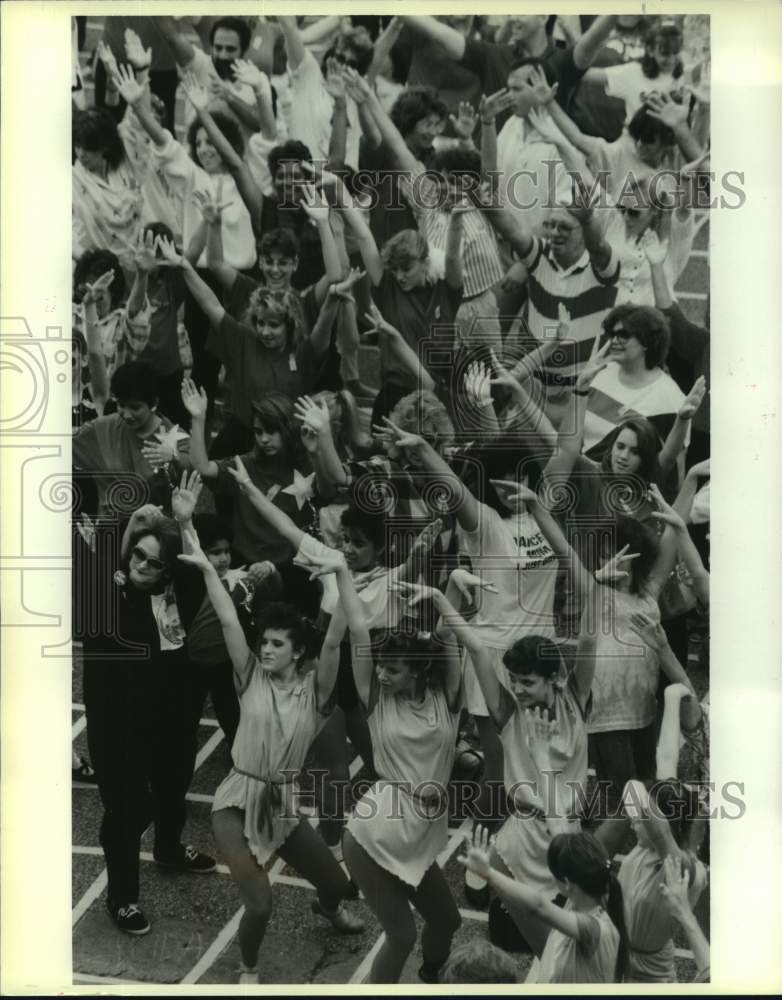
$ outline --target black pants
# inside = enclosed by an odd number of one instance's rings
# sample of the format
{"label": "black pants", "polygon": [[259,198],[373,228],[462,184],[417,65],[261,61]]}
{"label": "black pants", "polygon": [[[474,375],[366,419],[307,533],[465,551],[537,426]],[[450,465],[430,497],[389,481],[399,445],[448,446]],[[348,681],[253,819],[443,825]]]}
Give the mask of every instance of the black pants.
{"label": "black pants", "polygon": [[[151,92],[161,99],[165,107],[165,118],[164,125],[171,133],[175,135],[175,116],[176,94],[178,83],[178,76],[176,68],[165,70],[151,70],[149,76],[150,88]],[[95,107],[106,108],[105,97],[107,77],[105,68],[102,61],[97,59],[95,69]],[[126,105],[124,101],[120,96],[118,107],[109,109],[116,115],[118,122],[124,116]],[[118,59],[120,63],[124,60]]]}
{"label": "black pants", "polygon": [[207,694],[211,696],[212,705],[228,746],[232,747],[239,723],[240,709],[233,678],[233,668],[230,660],[216,664],[198,664],[196,670],[200,685],[199,706],[199,715],[202,710]]}
{"label": "black pants", "polygon": [[656,744],[655,725],[651,725],[642,729],[593,733],[588,736],[589,762],[595,769],[599,786],[598,811],[594,819],[617,818],[625,784],[632,779],[647,780],[654,777]]}
{"label": "black pants", "polygon": [[154,857],[164,860],[177,858],[186,817],[185,796],[193,774],[196,753],[199,710],[198,699],[199,687],[183,650],[162,653],[150,662],[86,660],[84,667],[84,692],[90,760],[95,770],[104,811],[100,834],[108,875],[108,903],[112,909],[139,900],[139,855],[141,834],[154,821]]}

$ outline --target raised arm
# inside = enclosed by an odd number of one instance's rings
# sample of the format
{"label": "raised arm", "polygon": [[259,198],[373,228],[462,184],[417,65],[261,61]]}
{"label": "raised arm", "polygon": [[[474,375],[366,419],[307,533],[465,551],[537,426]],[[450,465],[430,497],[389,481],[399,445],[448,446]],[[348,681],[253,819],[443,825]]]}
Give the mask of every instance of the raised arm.
{"label": "raised arm", "polygon": [[219,468],[216,462],[209,460],[207,452],[205,433],[205,426],[208,403],[206,392],[203,388],[199,389],[192,380],[185,378],[182,383],[181,396],[184,407],[191,417],[190,454],[191,465],[204,478],[215,478],[218,474]]}
{"label": "raised arm", "polygon": [[299,30],[295,16],[278,16],[277,20],[284,36],[289,68],[293,73],[305,57],[307,51]]}
{"label": "raised arm", "polygon": [[149,272],[157,265],[155,239],[153,232],[140,230],[136,245],[128,248],[133,254],[133,261],[135,270],[133,283],[127,303],[127,312],[128,316],[131,320],[147,306],[147,292]]}
{"label": "raised arm", "polygon": [[138,81],[130,65],[118,66],[117,74],[114,80],[115,85],[126,104],[132,108],[135,115],[144,130],[148,134],[154,145],[161,148],[165,146],[169,138],[169,134],[160,124],[154,114],[151,104],[149,86]]}
{"label": "raised arm", "polygon": [[308,164],[302,164],[305,168],[328,196],[334,207],[338,210],[353,233],[367,272],[373,285],[378,285],[383,275],[384,267],[375,240],[368,225],[361,212],[356,206],[340,177],[329,171],[324,170],[318,179],[314,169]]}
{"label": "raised arm", "polygon": [[515,214],[510,213],[496,198],[488,188],[485,192],[481,192],[476,202],[486,217],[488,221],[502,239],[506,240],[519,257],[525,258],[532,250],[534,243],[533,238],[518,221]]}
{"label": "raised arm", "polygon": [[209,95],[193,74],[189,73],[183,79],[182,85],[188,100],[194,108],[200,122],[203,126],[210,141],[217,151],[227,170],[234,178],[241,197],[247,208],[255,230],[259,226],[263,202],[263,196],[245,161],[236,151],[220,129],[209,110]]}
{"label": "raised arm", "polygon": [[649,116],[658,120],[671,129],[678,145],[686,162],[698,160],[703,155],[703,150],[688,126],[689,106],[688,102],[680,104],[671,100],[667,95],[659,94],[651,94],[644,99],[648,109]]}
{"label": "raised arm", "polygon": [[374,87],[376,78],[398,39],[404,26],[403,20],[397,16],[393,16],[374,42],[373,57],[367,75],[368,82]]}
{"label": "raised arm", "polygon": [[417,387],[421,389],[432,389],[436,386],[434,380],[421,362],[418,355],[405,340],[400,331],[385,320],[377,307],[374,303],[370,303],[370,310],[364,317],[372,325],[364,334],[377,333],[389,350],[395,361],[401,365],[415,380]]}
{"label": "raised arm", "polygon": [[186,284],[194,298],[213,326],[218,327],[226,314],[225,310],[217,297],[210,287],[202,280],[188,259],[179,255],[173,244],[164,237],[158,235],[156,243],[165,261],[169,266],[180,267]]}
{"label": "raised arm", "polygon": [[667,504],[656,485],[652,491],[659,510],[651,515],[655,520],[663,522],[674,532],[678,554],[690,573],[698,599],[703,607],[709,608],[709,575],[704,566],[699,553],[690,535],[685,522],[675,508]]}
{"label": "raised arm", "polygon": [[605,271],[612,259],[612,253],[611,246],[604,237],[602,228],[595,215],[593,204],[593,192],[589,191],[581,177],[577,175],[573,177],[573,201],[567,210],[581,224],[585,246],[595,269],[599,272]]}
{"label": "raised arm", "polygon": [[330,283],[340,282],[345,276],[340,252],[330,224],[330,208],[323,192],[317,189],[312,185],[303,185],[301,206],[316,227],[320,240],[326,275]]}
{"label": "raised arm", "polygon": [[595,161],[600,149],[600,139],[583,134],[573,120],[555,100],[550,100],[545,107],[545,112],[534,108],[530,113],[530,119],[539,133],[548,141],[555,145],[567,167],[581,172],[584,166],[583,155]]}
{"label": "raised arm", "polygon": [[403,137],[382,106],[375,93],[371,92],[366,99],[383,142],[388,151],[390,159],[390,165],[394,168],[401,171],[418,171],[418,161],[405,142]]}
{"label": "raised arm", "polygon": [[195,48],[186,36],[181,32],[179,24],[176,19],[170,16],[161,16],[156,18],[157,26],[168,43],[172,51],[178,66],[184,68],[192,62],[195,55]]}
{"label": "raised arm", "polygon": [[661,886],[661,892],[670,913],[677,920],[685,934],[689,945],[692,951],[698,974],[706,977],[710,968],[710,945],[692,909],[691,892],[689,873],[681,864],[681,859],[669,856],[664,860],[663,873],[664,882]]}
{"label": "raised arm", "polygon": [[445,279],[450,288],[457,291],[463,288],[463,270],[462,265],[464,234],[464,213],[471,210],[471,206],[468,200],[463,197],[461,201],[455,204],[450,214],[446,236],[445,259]]}
{"label": "raised arm", "polygon": [[677,461],[684,450],[692,419],[704,400],[706,393],[706,381],[704,376],[699,376],[694,383],[689,393],[679,408],[673,425],[660,452],[659,459],[660,472],[665,475],[675,467]]}
{"label": "raised arm", "polygon": [[201,549],[197,535],[193,527],[183,529],[182,533],[185,552],[178,556],[180,560],[196,567],[202,572],[208,595],[221,626],[226,646],[236,675],[241,679],[245,677],[251,652],[232,599],[215,570]]}
{"label": "raised arm", "polygon": [[244,494],[261,517],[283,538],[297,551],[300,547],[305,534],[284,511],[278,507],[252,482],[240,457],[235,455],[234,460],[235,468],[228,467],[229,472],[236,482],[240,490]]}
{"label": "raised arm", "polygon": [[221,202],[221,185],[218,180],[218,200],[213,199],[209,191],[194,191],[194,200],[201,214],[203,221],[207,228],[206,235],[207,267],[217,278],[221,285],[226,291],[230,291],[233,287],[239,272],[225,262],[223,255],[221,211],[229,205]]}
{"label": "raised arm", "polygon": [[236,81],[250,87],[253,91],[255,97],[260,133],[268,141],[275,141],[277,133],[277,126],[273,108],[271,86],[267,75],[253,62],[248,59],[240,59],[234,61],[232,65]]}
{"label": "raised arm", "polygon": [[573,61],[578,69],[588,69],[595,60],[614,26],[618,15],[599,15],[576,43],[573,52]]}
{"label": "raised arm", "polygon": [[476,825],[471,846],[467,845],[466,854],[459,857],[458,861],[465,867],[489,883],[492,889],[510,903],[527,911],[549,926],[572,938],[579,939],[580,931],[577,912],[559,907],[550,899],[548,894],[528,888],[525,884],[503,874],[491,867],[489,852],[490,841],[488,830],[484,827]]}
{"label": "raised arm", "polygon": [[402,21],[415,31],[435,42],[440,44],[449,58],[455,61],[461,60],[464,56],[466,45],[464,35],[432,16],[412,15],[401,16]]}
{"label": "raised arm", "polygon": [[309,454],[315,471],[318,490],[322,497],[329,498],[333,493],[333,489],[336,484],[343,485],[347,483],[347,476],[335,446],[332,434],[328,408],[323,398],[318,405],[310,396],[302,396],[296,402],[294,408],[296,417],[301,423],[301,437],[303,445]]}

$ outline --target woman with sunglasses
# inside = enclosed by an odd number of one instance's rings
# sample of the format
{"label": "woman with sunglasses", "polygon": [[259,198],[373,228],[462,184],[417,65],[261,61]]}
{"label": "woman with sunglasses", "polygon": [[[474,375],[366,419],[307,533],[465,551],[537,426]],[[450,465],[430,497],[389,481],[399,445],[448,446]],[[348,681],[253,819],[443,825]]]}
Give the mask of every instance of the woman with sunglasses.
{"label": "woman with sunglasses", "polygon": [[[185,797],[194,769],[198,720],[197,690],[187,656],[178,603],[185,585],[176,557],[181,550],[179,528],[156,507],[146,504],[133,512],[121,540],[116,530],[80,531],[74,546],[76,590],[74,636],[82,637],[84,653],[84,693],[89,751],[104,808],[100,834],[108,874],[107,908],[118,929],[137,936],[146,934],[151,926],[139,907],[139,853],[141,836],[150,822],[154,823],[153,859],[162,868],[182,872],[205,873],[215,869],[214,859],[180,842],[186,816]],[[197,495],[201,481],[196,473],[174,490],[172,504],[176,512],[179,494]]]}

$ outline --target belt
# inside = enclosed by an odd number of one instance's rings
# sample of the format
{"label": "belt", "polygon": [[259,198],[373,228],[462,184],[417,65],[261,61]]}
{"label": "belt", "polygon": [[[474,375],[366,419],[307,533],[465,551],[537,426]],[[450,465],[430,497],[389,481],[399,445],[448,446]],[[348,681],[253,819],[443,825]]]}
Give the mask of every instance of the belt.
{"label": "belt", "polygon": [[293,785],[298,774],[283,780],[276,780],[269,777],[259,776],[233,766],[233,771],[260,783],[263,787],[259,804],[258,829],[259,834],[264,835],[271,840],[273,833],[273,807],[282,806],[282,787],[286,785]]}

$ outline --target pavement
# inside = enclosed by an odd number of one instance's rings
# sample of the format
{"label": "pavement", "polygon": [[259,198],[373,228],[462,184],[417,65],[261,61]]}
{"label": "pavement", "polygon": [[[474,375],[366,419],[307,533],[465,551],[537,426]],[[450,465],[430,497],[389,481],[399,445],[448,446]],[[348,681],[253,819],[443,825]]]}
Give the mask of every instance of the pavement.
{"label": "pavement", "polygon": [[[151,833],[144,834],[141,850],[141,905],[153,929],[143,938],[131,938],[116,929],[105,908],[105,867],[98,837],[102,808],[95,786],[74,786],[72,796],[73,981],[75,985],[184,984],[236,984],[240,958],[235,934],[242,911],[236,890],[223,864],[211,875],[174,875],[160,871],[151,860]],[[363,934],[345,938],[309,911],[314,889],[275,858],[268,866],[274,889],[273,912],[261,953],[260,979],[263,984],[362,984],[381,943],[381,930],[363,899],[351,904],[367,922]],[[231,766],[228,749],[208,703],[199,730],[199,755],[189,795],[184,842],[217,855],[209,821],[213,793]],[[708,220],[702,216],[692,255],[675,291],[684,311],[695,322],[704,323],[708,286]],[[486,914],[463,906],[462,870],[455,859],[465,830],[454,824],[440,862],[464,919],[454,944],[487,935]],[[86,754],[86,722],[81,694],[81,666],[75,649],[73,677],[73,745],[78,753]],[[360,352],[361,379],[377,386],[377,349],[363,346]],[[680,982],[692,980],[696,968],[686,947],[677,947],[677,969]],[[416,974],[421,958],[419,942],[399,981],[421,986]],[[99,19],[89,18],[86,50],[91,51],[100,32]],[[519,981],[523,981],[531,962],[527,955],[519,958]],[[708,899],[703,902],[701,920],[708,928]],[[360,774],[361,758],[353,758],[351,773]],[[91,98],[90,80],[86,80],[89,102]]]}

